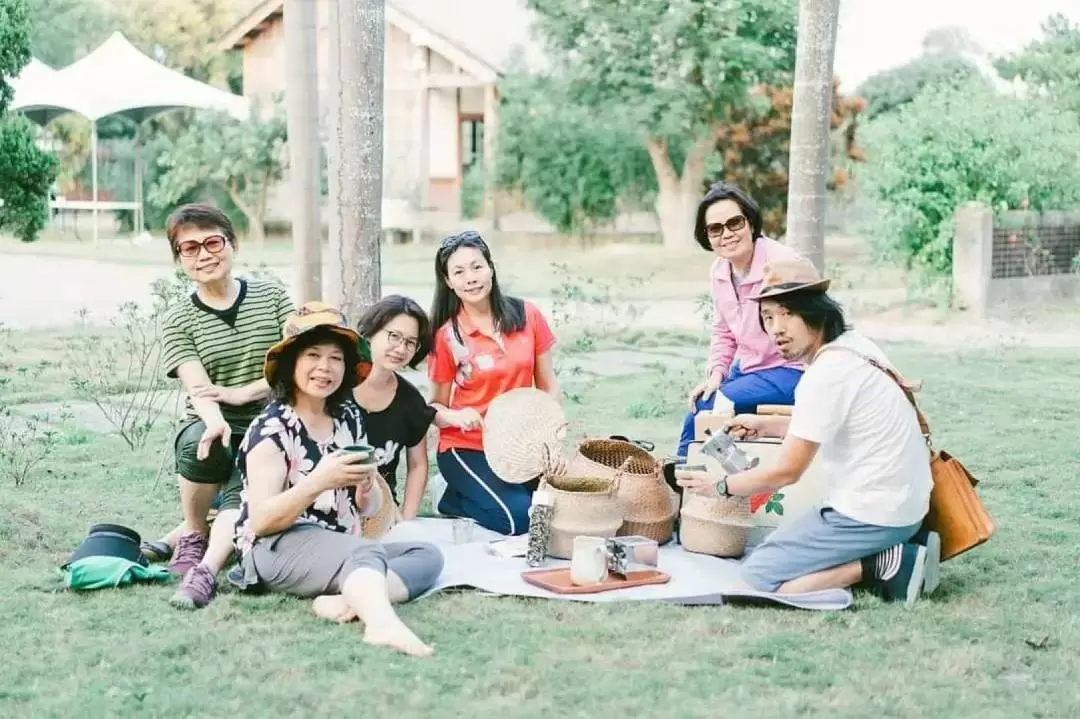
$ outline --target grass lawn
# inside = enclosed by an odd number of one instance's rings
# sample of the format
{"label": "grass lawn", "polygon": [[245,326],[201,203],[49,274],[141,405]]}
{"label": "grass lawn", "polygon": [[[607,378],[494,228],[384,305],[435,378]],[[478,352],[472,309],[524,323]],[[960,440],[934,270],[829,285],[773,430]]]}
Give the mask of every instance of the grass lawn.
{"label": "grass lawn", "polygon": [[[164,532],[178,519],[177,491],[170,477],[153,484],[168,436],[160,425],[145,451],[131,453],[119,439],[72,432],[23,487],[0,477],[0,644],[9,648],[0,677],[0,716],[307,716],[353,712],[369,716],[819,716],[950,717],[1077,716],[1080,660],[1080,579],[1077,477],[1080,419],[1069,402],[1080,366],[1074,353],[1009,349],[972,352],[889,345],[888,352],[909,376],[926,379],[923,403],[941,445],[958,455],[982,481],[981,493],[1000,526],[991,543],[946,565],[938,595],[908,610],[859,595],[855,609],[833,614],[745,607],[689,608],[647,604],[591,605],[447,593],[401,608],[403,618],[437,650],[431,660],[412,660],[360,644],[360,629],[316,621],[307,603],[276,596],[251,598],[225,592],[205,611],[180,614],[165,603],[172,587],[152,586],[76,595],[63,590],[54,569],[95,521],[121,520],[150,536]],[[599,380],[568,406],[578,432],[617,433],[655,440],[665,454],[676,441],[685,381],[659,369],[628,378]],[[0,401],[34,395],[13,386],[0,387]]]}

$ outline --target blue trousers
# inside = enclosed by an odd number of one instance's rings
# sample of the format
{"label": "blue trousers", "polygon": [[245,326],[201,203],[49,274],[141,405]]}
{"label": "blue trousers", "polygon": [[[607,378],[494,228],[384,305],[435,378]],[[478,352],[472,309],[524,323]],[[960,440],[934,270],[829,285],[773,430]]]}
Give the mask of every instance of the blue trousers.
{"label": "blue trousers", "polygon": [[439,513],[450,516],[472,518],[480,525],[495,532],[506,535],[519,535],[527,533],[529,528],[529,510],[537,481],[524,484],[510,484],[500,479],[490,467],[483,452],[472,450],[453,449],[436,454],[438,469],[448,486],[437,508]]}
{"label": "blue trousers", "polygon": [[[803,375],[803,371],[787,367],[780,367],[743,374],[737,364],[732,366],[728,377],[723,381],[719,390],[732,402],[736,413],[754,413],[759,405],[767,404],[786,405],[794,405],[794,389]],[[686,415],[676,455],[681,458],[686,458],[689,443],[694,440],[694,421],[697,414],[704,410],[712,410],[716,395],[697,399],[695,411]]]}

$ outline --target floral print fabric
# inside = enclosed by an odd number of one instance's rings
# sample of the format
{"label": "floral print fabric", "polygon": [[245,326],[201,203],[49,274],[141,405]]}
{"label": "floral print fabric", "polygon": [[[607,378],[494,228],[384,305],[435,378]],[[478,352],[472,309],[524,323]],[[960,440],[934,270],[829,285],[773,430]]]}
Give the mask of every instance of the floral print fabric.
{"label": "floral print fabric", "polygon": [[[236,550],[243,556],[254,546],[256,538],[250,527],[247,460],[248,454],[263,442],[270,441],[282,455],[286,465],[285,490],[306,481],[323,457],[347,445],[365,443],[365,433],[360,407],[350,400],[331,413],[333,429],[330,439],[324,443],[314,439],[292,407],[282,402],[274,401],[251,424],[240,445],[237,457],[238,467],[243,479],[241,506],[235,537]],[[299,517],[298,522],[307,522],[336,532],[360,534],[361,518],[377,513],[381,499],[379,492],[369,492],[364,508],[357,506],[354,488],[341,488],[325,491]]]}

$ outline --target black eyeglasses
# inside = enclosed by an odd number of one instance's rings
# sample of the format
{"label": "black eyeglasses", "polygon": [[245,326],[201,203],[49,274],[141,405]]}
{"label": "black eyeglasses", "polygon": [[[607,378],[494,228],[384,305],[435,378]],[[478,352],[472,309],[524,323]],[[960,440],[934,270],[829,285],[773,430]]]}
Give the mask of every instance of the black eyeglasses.
{"label": "black eyeglasses", "polygon": [[449,254],[464,244],[472,242],[484,250],[488,250],[486,243],[480,233],[474,230],[467,230],[462,232],[450,235],[444,238],[441,242],[439,248],[439,254]]}
{"label": "black eyeglasses", "polygon": [[737,215],[722,223],[711,223],[705,226],[706,234],[711,237],[718,237],[722,236],[725,230],[733,233],[743,229],[746,225],[747,221],[746,217],[742,215]]}

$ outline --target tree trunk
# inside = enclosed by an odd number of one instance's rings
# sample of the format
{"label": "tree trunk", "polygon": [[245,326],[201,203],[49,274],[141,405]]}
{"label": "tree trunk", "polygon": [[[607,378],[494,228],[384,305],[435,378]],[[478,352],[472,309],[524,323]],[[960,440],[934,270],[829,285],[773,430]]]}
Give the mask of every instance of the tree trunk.
{"label": "tree trunk", "polygon": [[248,234],[246,239],[261,248],[265,243],[265,230],[263,222],[265,215],[265,204],[263,207],[253,206],[246,201],[238,189],[230,183],[224,187],[235,205],[244,214],[248,224]]}
{"label": "tree trunk", "polygon": [[320,195],[319,136],[316,50],[316,0],[286,0],[284,7],[285,52],[290,59],[286,66],[286,85],[285,89],[292,202],[292,234],[295,270],[294,293],[297,304],[322,299],[321,227],[318,210]]}
{"label": "tree trunk", "polygon": [[820,271],[824,271],[824,246],[831,115],[833,68],[838,22],[839,0],[800,0],[798,37],[790,144],[787,228],[787,243],[808,257]]}
{"label": "tree trunk", "polygon": [[352,321],[381,296],[380,277],[380,251],[383,160],[383,111],[385,16],[385,0],[331,0],[330,76],[329,81],[331,126],[328,170],[330,193],[329,217],[331,249],[334,265],[329,278],[329,296]]}
{"label": "tree trunk", "polygon": [[681,176],[675,171],[666,142],[653,138],[647,138],[646,145],[657,177],[659,189],[656,202],[656,209],[664,247],[672,249],[681,249],[694,246],[693,228],[697,207],[702,195],[702,187],[705,177],[705,161],[714,146],[715,136],[710,132],[706,138],[702,138],[693,144],[687,156]]}

